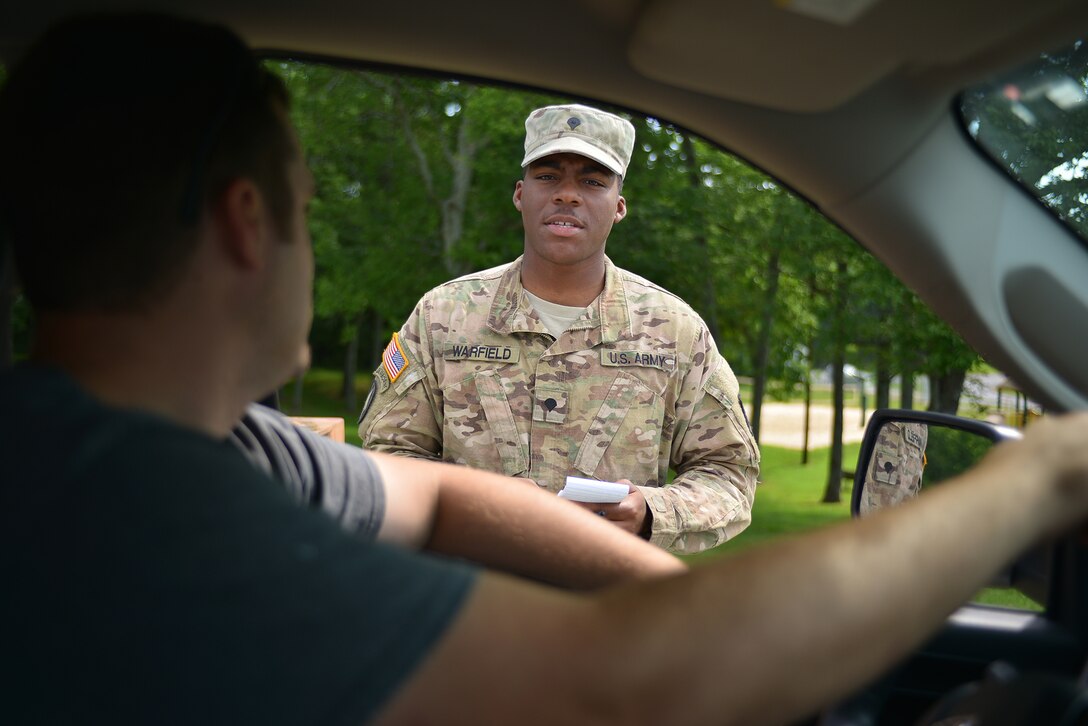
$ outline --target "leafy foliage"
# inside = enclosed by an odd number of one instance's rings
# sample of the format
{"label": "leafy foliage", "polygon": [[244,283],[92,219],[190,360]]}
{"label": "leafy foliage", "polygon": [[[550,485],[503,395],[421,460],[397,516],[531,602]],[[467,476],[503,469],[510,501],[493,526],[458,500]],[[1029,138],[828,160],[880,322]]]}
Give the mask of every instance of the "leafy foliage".
{"label": "leafy foliage", "polygon": [[[417,77],[278,60],[267,65],[284,78],[293,100],[292,116],[317,185],[310,216],[317,266],[313,344],[318,364],[335,366],[343,359],[346,381],[357,367],[375,366],[385,341],[424,291],[454,276],[509,261],[521,252],[521,223],[510,200],[523,151],[524,118],[535,107],[568,100],[539,93],[490,87],[445,78]],[[617,263],[679,294],[706,319],[722,351],[739,375],[756,378],[757,398],[794,392],[810,368],[826,366],[839,358],[885,376],[916,371],[938,375],[967,370],[978,358],[883,267],[809,205],[740,160],[658,119],[633,116],[638,139],[624,188],[630,216],[613,230],[608,252]],[[16,350],[24,350],[29,318],[21,303],[14,314]]]}
{"label": "leafy foliage", "polygon": [[970,89],[962,97],[962,110],[968,130],[1002,167],[1006,169],[1084,237],[1088,234],[1088,71],[1088,44],[1080,39],[1062,51],[1043,54],[1039,60],[1028,64],[997,81]]}
{"label": "leafy foliage", "polygon": [[[372,346],[361,354],[364,365],[375,365],[382,341],[399,326],[423,291],[454,276],[509,261],[522,251],[520,219],[509,200],[523,150],[523,118],[534,108],[565,99],[438,78],[399,76],[281,61],[273,67],[285,77],[294,99],[294,118],[319,188],[311,215],[317,261],[315,352],[327,364],[368,327]],[[795,390],[809,369],[841,358],[889,377],[905,371],[967,370],[977,357],[882,266],[808,204],[736,158],[656,118],[633,117],[638,139],[623,190],[629,204],[629,217],[613,230],[608,252],[617,263],[681,295],[706,319],[721,349],[739,374],[755,377],[760,400],[772,380],[777,396]]]}

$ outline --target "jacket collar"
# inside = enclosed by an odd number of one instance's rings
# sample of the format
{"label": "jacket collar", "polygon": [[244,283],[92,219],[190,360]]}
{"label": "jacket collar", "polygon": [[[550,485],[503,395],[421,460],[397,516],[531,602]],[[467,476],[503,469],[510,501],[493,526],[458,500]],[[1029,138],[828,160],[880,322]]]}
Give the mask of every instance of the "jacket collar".
{"label": "jacket collar", "polygon": [[[614,342],[630,334],[631,320],[621,271],[606,257],[605,285],[603,291],[589,307],[587,315],[572,324],[571,332],[586,330],[592,344]],[[519,332],[546,333],[543,325],[533,313],[521,282],[522,257],[518,257],[502,274],[495,292],[487,323],[489,328],[497,333],[505,335]]]}

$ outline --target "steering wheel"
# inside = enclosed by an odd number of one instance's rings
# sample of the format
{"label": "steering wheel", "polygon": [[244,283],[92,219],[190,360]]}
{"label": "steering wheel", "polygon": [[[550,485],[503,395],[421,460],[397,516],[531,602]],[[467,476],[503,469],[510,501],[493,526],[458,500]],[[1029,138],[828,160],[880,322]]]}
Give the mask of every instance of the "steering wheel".
{"label": "steering wheel", "polygon": [[[1021,673],[1011,665],[999,661],[990,665],[983,679],[959,686],[944,696],[916,722],[917,726],[1088,726],[1088,687],[1069,677],[1037,672]],[[819,726],[879,726],[881,713],[889,693],[889,683],[883,679],[823,713],[818,722]]]}
{"label": "steering wheel", "polygon": [[923,717],[917,726],[1075,726],[1088,722],[1088,689],[1072,678],[1052,674],[1033,672],[1022,674],[1008,664],[997,662],[989,666],[985,679],[960,686],[945,696]]}

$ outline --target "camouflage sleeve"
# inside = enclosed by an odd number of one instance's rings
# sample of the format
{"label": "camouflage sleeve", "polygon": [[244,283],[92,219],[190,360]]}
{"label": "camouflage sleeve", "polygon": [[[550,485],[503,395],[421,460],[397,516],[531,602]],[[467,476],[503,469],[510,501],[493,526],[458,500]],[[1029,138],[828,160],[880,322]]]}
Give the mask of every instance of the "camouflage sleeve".
{"label": "camouflage sleeve", "polygon": [[671,454],[671,464],[678,474],[665,488],[641,487],[654,517],[650,541],[674,553],[691,554],[714,547],[738,534],[749,525],[759,470],[759,451],[740,403],[738,382],[727,362],[718,354],[707,332],[708,344],[703,366],[694,365],[685,380],[677,402],[677,419]]}
{"label": "camouflage sleeve", "polygon": [[883,425],[878,435],[866,473],[861,495],[860,512],[864,515],[878,509],[896,506],[906,500],[917,496],[921,488],[928,435],[928,428],[925,424],[889,421]]}
{"label": "camouflage sleeve", "polygon": [[429,336],[427,331],[425,302],[421,301],[400,330],[389,343],[374,374],[374,380],[359,419],[359,434],[364,448],[387,453],[441,460],[443,447],[441,415],[442,407],[441,395],[434,383],[433,361]]}

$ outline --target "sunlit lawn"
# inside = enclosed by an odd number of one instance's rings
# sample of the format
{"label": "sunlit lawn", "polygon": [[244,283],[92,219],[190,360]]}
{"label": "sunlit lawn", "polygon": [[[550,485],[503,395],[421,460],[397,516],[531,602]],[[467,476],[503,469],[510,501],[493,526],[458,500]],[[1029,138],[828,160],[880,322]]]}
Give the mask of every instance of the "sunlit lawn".
{"label": "sunlit lawn", "polygon": [[[743,533],[719,547],[692,559],[721,556],[788,534],[813,529],[849,518],[849,500],[852,482],[844,479],[841,485],[841,502],[833,504],[820,503],[827,485],[829,448],[810,451],[808,465],[801,465],[801,451],[771,446],[762,446],[761,483],[757,490],[752,523]],[[853,471],[861,444],[854,443],[844,446],[844,469]]]}
{"label": "sunlit lawn", "polygon": [[[695,561],[726,555],[781,536],[813,529],[849,518],[849,503],[853,482],[843,479],[840,504],[821,504],[827,478],[829,449],[819,449],[810,453],[808,466],[800,465],[800,451],[765,445],[762,449],[762,482],[757,491],[752,524],[736,538],[709,552],[688,559]],[[983,591],[975,598],[976,602],[1013,608],[1039,610],[1040,606],[1016,590],[992,588]],[[844,447],[844,469],[854,470],[861,444],[849,444]]]}
{"label": "sunlit lawn", "polygon": [[[820,503],[827,483],[829,448],[811,450],[807,466],[800,463],[801,451],[765,445],[762,449],[761,483],[757,491],[752,524],[736,538],[711,551],[689,558],[692,562],[726,555],[785,535],[809,530],[848,519],[852,481],[843,478],[841,485],[841,502],[833,504]],[[293,384],[286,385],[280,392],[281,406],[286,412],[310,416],[335,416],[344,417],[347,442],[359,445],[356,423],[358,411],[346,411],[340,399],[341,377],[339,371],[318,369],[308,372],[304,383],[303,406],[299,411],[292,411]],[[1039,609],[1037,605],[1016,591],[991,589],[980,594],[977,601],[1009,607]],[[855,443],[844,446],[843,469],[853,471],[861,444]],[[370,382],[370,374],[361,374],[355,382],[359,407],[365,400]]]}
{"label": "sunlit lawn", "polygon": [[347,411],[341,397],[342,374],[338,371],[326,369],[312,369],[306,375],[303,390],[302,408],[295,410],[293,406],[294,382],[290,382],[280,390],[280,407],[286,414],[322,417],[339,417],[345,419],[345,438],[347,442],[356,445],[362,445],[357,430],[357,419],[370,387],[371,377],[369,373],[358,375],[356,379],[356,393],[358,408],[352,411]]}

